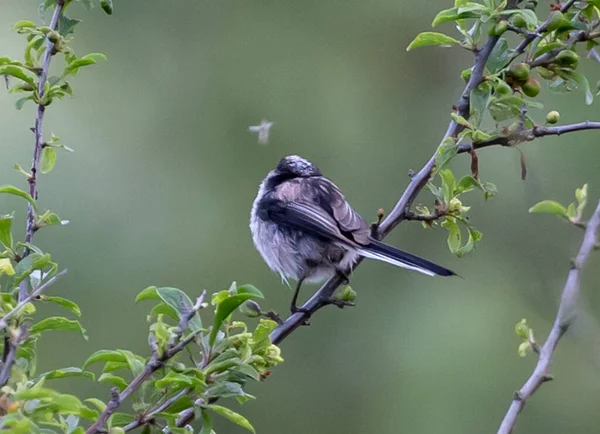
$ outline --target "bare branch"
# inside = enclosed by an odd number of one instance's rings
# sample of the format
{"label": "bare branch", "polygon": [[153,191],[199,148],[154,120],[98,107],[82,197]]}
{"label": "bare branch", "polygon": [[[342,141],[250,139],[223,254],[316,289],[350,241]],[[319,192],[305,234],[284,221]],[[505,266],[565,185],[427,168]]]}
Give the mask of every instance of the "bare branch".
{"label": "bare branch", "polygon": [[8,319],[9,319],[23,308],[26,304],[30,302],[41,294],[45,290],[68,272],[64,269],[48,280],[37,288],[32,292],[24,299],[20,302],[10,311],[3,316],[0,320],[0,329],[6,328]]}
{"label": "bare branch", "polygon": [[600,201],[587,227],[581,247],[569,273],[562,295],[556,318],[545,344],[540,348],[538,362],[532,374],[516,394],[498,430],[498,434],[510,434],[515,426],[518,415],[523,409],[528,398],[532,396],[542,384],[552,378],[549,374],[549,368],[556,348],[560,339],[574,321],[577,301],[580,288],[580,282],[582,269],[598,242],[598,232],[600,225]]}

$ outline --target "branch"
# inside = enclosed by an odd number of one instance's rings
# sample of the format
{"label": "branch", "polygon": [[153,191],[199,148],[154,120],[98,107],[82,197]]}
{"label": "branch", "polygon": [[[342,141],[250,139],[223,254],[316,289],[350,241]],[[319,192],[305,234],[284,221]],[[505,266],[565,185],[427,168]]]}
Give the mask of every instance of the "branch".
{"label": "branch", "polygon": [[[524,39],[517,47],[512,57],[513,59],[517,57],[524,52],[527,47],[541,34],[545,33],[551,23],[552,17],[549,17],[546,21],[536,28],[534,32],[527,34]],[[568,0],[559,10],[563,13],[567,11],[572,7],[577,0]]]}
{"label": "branch", "polygon": [[163,411],[173,404],[178,400],[189,393],[190,393],[191,389],[184,389],[170,398],[166,400],[161,404],[156,406],[145,414],[122,428],[126,432],[131,431],[139,427],[147,424],[152,422],[157,414]]}
{"label": "branch", "polygon": [[[6,357],[3,363],[2,368],[0,372],[0,388],[4,387],[7,383],[10,377],[11,368],[15,360],[16,354],[21,341],[26,334],[27,330],[26,326],[20,326],[8,340],[9,349]],[[6,339],[5,344],[6,346]]]}
{"label": "branch", "polygon": [[45,290],[50,286],[55,283],[58,279],[67,273],[66,268],[48,280],[32,292],[24,299],[20,302],[10,311],[3,316],[0,320],[0,329],[3,329],[7,327],[7,321],[27,304],[37,297]]}
{"label": "branch", "polygon": [[[307,321],[319,309],[331,303],[330,299],[337,288],[344,283],[343,279],[336,275],[328,280],[302,307],[302,312],[297,312],[289,317],[271,333],[270,337],[272,342],[277,345],[296,329]],[[436,151],[419,172],[414,175],[406,189],[390,213],[379,226],[378,233],[380,239],[384,238],[401,222],[407,219],[407,214],[412,204],[429,179],[435,166]],[[456,106],[456,113],[466,119],[470,118],[470,94],[483,80],[484,69],[488,59],[499,40],[499,36],[490,36],[485,45],[475,53],[476,59],[469,81],[464,89]],[[550,17],[533,32],[526,36],[517,48],[513,57],[518,57],[536,39],[537,35],[545,32],[550,24]],[[455,122],[451,121],[440,143],[450,137],[457,137],[464,127]],[[572,7],[576,0],[569,0],[560,9],[563,13]],[[514,9],[520,3],[515,0],[510,0],[506,9]],[[353,269],[360,265],[363,258],[359,258]],[[470,148],[461,152],[468,152]]]}
{"label": "branch", "polygon": [[[332,296],[336,289],[343,283],[343,279],[336,275],[328,280],[302,307],[302,311],[294,314],[289,317],[271,333],[270,337],[272,342],[277,345],[291,333],[306,321],[313,314],[321,308],[329,304]],[[408,186],[393,209],[379,226],[377,236],[381,239],[391,232],[400,222],[406,219],[406,212],[418,194],[426,184],[433,170],[435,163],[435,153],[420,171],[413,176]],[[476,53],[476,60],[471,76],[456,105],[458,115],[468,119],[470,110],[470,93],[482,82],[485,65],[493,49],[498,41],[499,37],[491,36],[482,49]],[[455,137],[465,128],[452,120],[441,142],[450,137]],[[361,257],[354,266],[354,270],[362,261]]]}
{"label": "branch", "polygon": [[546,341],[540,350],[538,362],[533,372],[519,391],[515,393],[513,400],[498,430],[498,434],[510,434],[515,426],[518,415],[524,407],[527,399],[533,395],[542,384],[550,379],[549,372],[549,367],[556,348],[560,339],[574,321],[575,317],[575,307],[579,293],[581,274],[582,269],[598,242],[598,230],[600,226],[600,201],[587,227],[581,247],[569,273],[562,295],[556,318],[548,337]]}
{"label": "branch", "polygon": [[535,126],[531,129],[527,129],[508,135],[495,137],[485,141],[463,144],[459,145],[458,153],[463,153],[468,152],[474,149],[479,149],[495,145],[508,146],[513,146],[519,143],[533,140],[537,138],[554,135],[559,136],[566,133],[588,130],[600,129],[600,121],[587,121],[559,126]]}
{"label": "branch", "polygon": [[193,307],[190,310],[187,315],[183,315],[178,325],[178,329],[175,333],[174,339],[168,345],[162,355],[158,354],[152,344],[152,355],[147,363],[141,373],[137,375],[121,393],[114,393],[115,389],[111,390],[111,399],[105,410],[100,416],[97,421],[86,430],[86,434],[93,434],[101,432],[107,420],[130,395],[139,389],[142,384],[168,361],[185,348],[185,346],[192,342],[198,333],[192,333],[183,340],[181,338],[184,331],[188,329],[188,325],[190,320],[203,306],[206,291],[203,291]]}
{"label": "branch", "polygon": [[[38,95],[40,101],[37,106],[35,123],[33,130],[35,137],[31,171],[31,175],[28,180],[29,184],[29,194],[36,201],[38,197],[37,184],[37,177],[43,145],[43,135],[42,131],[45,107],[41,102],[43,96],[48,75],[51,58],[54,53],[54,43],[46,37],[46,50],[43,55],[42,68],[39,76]],[[32,205],[28,203],[25,243],[31,243],[36,229],[35,220],[35,213]],[[57,0],[56,5],[49,26],[51,30],[56,30],[59,18],[63,10],[65,4],[65,0]],[[19,303],[27,297],[27,281],[23,280],[19,288]],[[29,253],[29,249],[24,250],[23,258]]]}

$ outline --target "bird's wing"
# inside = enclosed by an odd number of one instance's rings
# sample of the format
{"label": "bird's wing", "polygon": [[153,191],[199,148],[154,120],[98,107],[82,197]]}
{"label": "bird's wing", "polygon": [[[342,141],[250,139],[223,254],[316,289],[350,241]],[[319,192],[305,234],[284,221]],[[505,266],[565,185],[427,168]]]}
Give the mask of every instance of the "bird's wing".
{"label": "bird's wing", "polygon": [[337,186],[326,178],[320,177],[315,179],[314,187],[321,190],[320,194],[316,194],[315,197],[320,199],[319,204],[323,210],[333,218],[342,234],[348,238],[361,245],[365,245],[369,243],[369,226],[359,214],[353,209]]}
{"label": "bird's wing", "polygon": [[294,196],[294,200],[264,199],[261,204],[262,211],[272,220],[284,226],[300,229],[308,233],[357,248],[369,243],[369,228],[365,221],[353,210],[337,187],[330,181],[322,177],[302,178],[302,185],[297,181],[285,184],[285,194],[279,191],[281,197]]}

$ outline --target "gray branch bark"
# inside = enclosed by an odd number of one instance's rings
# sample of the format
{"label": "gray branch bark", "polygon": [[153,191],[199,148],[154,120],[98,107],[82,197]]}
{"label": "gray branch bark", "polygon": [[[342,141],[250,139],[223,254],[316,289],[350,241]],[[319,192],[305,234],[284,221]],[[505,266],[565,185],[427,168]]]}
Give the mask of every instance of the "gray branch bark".
{"label": "gray branch bark", "polygon": [[576,313],[576,306],[580,288],[581,272],[591,253],[598,244],[598,231],[600,227],[600,201],[591,219],[588,223],[584,238],[578,254],[569,273],[562,295],[557,315],[548,337],[546,341],[539,351],[539,358],[534,371],[514,397],[512,402],[498,430],[498,434],[510,434],[516,425],[518,415],[523,409],[527,400],[534,394],[541,385],[549,379],[549,369],[555,351],[560,339],[574,321]]}

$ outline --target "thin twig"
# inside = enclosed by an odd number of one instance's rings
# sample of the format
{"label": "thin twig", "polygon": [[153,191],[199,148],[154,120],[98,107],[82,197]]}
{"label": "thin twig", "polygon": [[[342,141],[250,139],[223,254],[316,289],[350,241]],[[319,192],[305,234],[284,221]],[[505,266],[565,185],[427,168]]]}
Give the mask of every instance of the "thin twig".
{"label": "thin twig", "polygon": [[[513,59],[517,57],[524,52],[527,47],[541,34],[547,31],[548,28],[551,23],[552,17],[549,17],[546,21],[536,28],[535,31],[525,36],[525,37],[517,47],[512,57]],[[565,12],[572,7],[577,0],[568,0],[559,10],[564,13]]]}
{"label": "thin twig", "polygon": [[30,302],[41,294],[45,290],[63,276],[67,273],[67,269],[64,269],[51,278],[49,279],[33,291],[24,299],[20,302],[11,310],[1,317],[0,322],[0,330],[7,327],[7,322],[10,318],[21,310],[26,304]]}
{"label": "thin twig", "polygon": [[485,141],[463,144],[459,145],[458,153],[463,153],[468,152],[473,149],[479,149],[495,145],[508,146],[513,146],[519,143],[533,140],[537,138],[554,135],[559,136],[566,133],[580,131],[600,129],[600,121],[588,121],[583,122],[558,126],[537,126],[504,136],[499,136]]}
{"label": "thin twig", "polygon": [[6,357],[3,363],[2,368],[0,372],[0,388],[5,386],[10,378],[11,369],[16,357],[16,353],[20,344],[21,340],[26,336],[27,330],[26,326],[21,325],[13,334],[8,341],[9,349]]}
{"label": "thin twig", "polygon": [[[33,154],[31,171],[31,175],[28,180],[29,184],[29,193],[32,198],[37,201],[38,196],[37,185],[37,177],[43,146],[43,132],[42,132],[45,109],[45,105],[40,102],[37,107],[35,123],[33,130],[35,137]],[[42,68],[39,76],[38,93],[40,100],[43,96],[48,75],[50,63],[54,49],[54,43],[48,38],[46,38],[46,49],[43,56],[42,63]],[[25,243],[31,243],[35,232],[35,212],[32,204],[28,204]],[[64,0],[57,0],[56,5],[49,25],[49,29],[56,30],[65,2]],[[23,300],[27,297],[28,285],[26,280],[23,280],[19,288],[19,302]],[[26,248],[22,256],[24,258],[30,251]]]}
{"label": "thin twig", "polygon": [[562,295],[556,318],[548,337],[546,341],[540,350],[538,362],[532,374],[521,388],[515,395],[511,404],[498,430],[498,434],[508,434],[512,432],[519,414],[523,409],[528,398],[532,396],[542,384],[552,378],[549,374],[549,368],[556,348],[560,339],[574,321],[576,313],[576,305],[580,289],[581,272],[585,264],[598,242],[598,232],[600,225],[600,201],[587,227],[581,247],[569,273]]}
{"label": "thin twig", "polygon": [[156,415],[166,409],[177,401],[184,396],[191,392],[191,389],[184,389],[166,400],[161,404],[155,407],[143,416],[123,427],[123,431],[127,432],[152,422]]}
{"label": "thin twig", "polygon": [[183,315],[178,326],[178,331],[175,333],[176,339],[170,341],[162,355],[153,349],[150,359],[145,366],[141,373],[137,375],[121,393],[116,395],[112,394],[110,402],[114,405],[108,405],[97,421],[86,430],[86,434],[93,434],[101,432],[107,420],[128,397],[140,388],[140,386],[168,361],[181,351],[196,338],[198,332],[192,333],[184,339],[180,339],[183,333],[188,328],[189,322],[194,315],[204,306],[204,299],[207,291],[203,291],[193,307],[190,310],[187,315]]}

